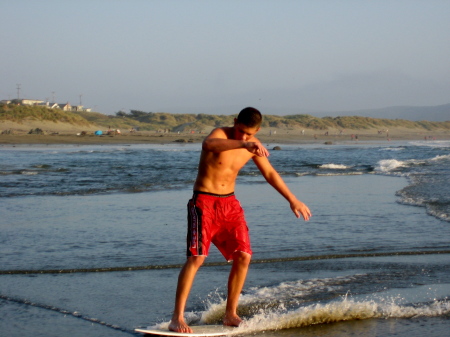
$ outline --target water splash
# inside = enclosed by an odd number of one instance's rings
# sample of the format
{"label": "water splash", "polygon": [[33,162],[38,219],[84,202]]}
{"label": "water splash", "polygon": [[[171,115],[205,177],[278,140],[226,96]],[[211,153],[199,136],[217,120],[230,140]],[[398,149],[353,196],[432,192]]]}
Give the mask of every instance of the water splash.
{"label": "water splash", "polygon": [[[383,300],[357,301],[344,296],[339,300],[324,304],[320,303],[316,303],[294,309],[287,309],[284,305],[280,305],[275,308],[271,307],[261,308],[251,317],[245,320],[241,326],[229,333],[229,335],[255,334],[259,332],[299,328],[322,324],[325,324],[356,320],[363,320],[377,318],[401,318],[436,317],[445,316],[450,314],[450,302],[447,300],[440,301],[436,300],[430,303],[411,305],[400,305],[395,302],[395,299]],[[225,302],[221,303],[211,304],[207,310],[201,314],[200,324],[218,324],[223,317]],[[188,324],[198,324],[199,316],[193,313],[190,313],[185,316]],[[150,328],[167,328],[170,322],[165,322]]]}
{"label": "water splash", "polygon": [[319,324],[331,323],[354,320],[361,320],[375,318],[409,318],[425,316],[430,317],[442,316],[450,313],[450,302],[446,301],[436,301],[430,304],[426,304],[415,306],[408,306],[398,305],[394,303],[379,303],[375,301],[354,301],[346,297],[342,300],[333,302],[326,304],[315,304],[299,308],[296,310],[283,312],[282,310],[270,311],[261,310],[260,313],[247,320],[243,326],[236,329],[232,334],[252,333],[270,330],[277,330],[304,327]]}
{"label": "water splash", "polygon": [[[399,296],[380,295],[373,299],[360,299],[352,298],[347,294],[336,300],[334,294],[342,290],[344,285],[363,281],[369,276],[365,274],[357,274],[355,275],[321,279],[301,280],[281,283],[270,287],[251,288],[247,294],[241,296],[238,314],[245,318],[245,324],[233,330],[232,334],[246,334],[272,330],[279,330],[346,321],[379,318],[397,318],[438,317],[450,314],[450,302],[447,298],[440,300],[434,298],[428,302],[413,303]],[[203,324],[220,324],[225,313],[226,301],[218,296],[210,296],[217,301],[208,301],[206,310],[196,316],[191,314],[189,318],[191,322]]]}

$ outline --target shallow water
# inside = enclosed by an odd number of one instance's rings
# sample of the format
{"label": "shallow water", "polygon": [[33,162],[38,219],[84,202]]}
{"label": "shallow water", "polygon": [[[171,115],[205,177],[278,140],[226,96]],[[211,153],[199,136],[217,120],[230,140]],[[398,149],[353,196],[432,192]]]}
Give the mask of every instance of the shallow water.
{"label": "shallow water", "polygon": [[[380,336],[445,336],[450,327],[450,238],[449,221],[428,214],[424,208],[405,204],[403,192],[412,182],[411,173],[404,170],[418,169],[414,165],[405,169],[389,168],[388,172],[372,173],[355,174],[355,170],[342,174],[330,174],[343,168],[325,168],[331,171],[325,175],[313,174],[301,175],[285,174],[284,178],[294,193],[311,208],[314,217],[308,222],[296,219],[283,199],[257,176],[245,175],[240,177],[236,193],[244,208],[251,233],[254,257],[241,301],[240,311],[247,321],[247,328],[234,331],[243,335],[255,335],[276,336],[340,336],[357,335]],[[190,185],[137,193],[96,193],[60,195],[44,194],[1,198],[0,237],[0,331],[7,336],[30,334],[41,336],[119,336],[133,334],[133,328],[167,323],[170,318],[179,265],[184,263],[186,204],[191,194]],[[214,249],[207,264],[200,270],[188,304],[187,315],[192,322],[213,323],[220,321],[224,308],[225,287],[229,266]],[[333,164],[353,166],[332,151],[332,158],[313,159],[320,165]],[[380,152],[400,153],[405,150],[371,148],[378,164]],[[369,150],[341,148],[338,153]],[[30,184],[27,174],[22,182],[18,177],[18,184]],[[428,157],[435,158],[437,153],[427,153]],[[297,157],[299,152],[289,150]],[[315,151],[331,151],[327,148]]]}

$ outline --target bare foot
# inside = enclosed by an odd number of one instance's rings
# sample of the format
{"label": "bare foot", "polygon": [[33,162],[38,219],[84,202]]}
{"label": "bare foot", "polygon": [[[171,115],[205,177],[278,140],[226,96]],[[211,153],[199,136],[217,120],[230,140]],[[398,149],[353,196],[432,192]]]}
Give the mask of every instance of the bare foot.
{"label": "bare foot", "polygon": [[223,320],[223,325],[227,326],[231,326],[238,327],[243,321],[239,316],[235,315],[231,316],[226,316]]}
{"label": "bare foot", "polygon": [[169,325],[169,330],[171,331],[185,333],[193,333],[193,330],[183,321],[185,320],[176,320],[172,319]]}

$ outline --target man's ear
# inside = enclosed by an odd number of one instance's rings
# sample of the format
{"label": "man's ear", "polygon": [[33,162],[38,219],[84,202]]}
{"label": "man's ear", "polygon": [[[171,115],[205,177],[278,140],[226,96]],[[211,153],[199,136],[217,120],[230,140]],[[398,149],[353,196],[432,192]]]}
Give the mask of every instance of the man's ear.
{"label": "man's ear", "polygon": [[236,126],[237,122],[237,118],[234,118],[234,126]]}

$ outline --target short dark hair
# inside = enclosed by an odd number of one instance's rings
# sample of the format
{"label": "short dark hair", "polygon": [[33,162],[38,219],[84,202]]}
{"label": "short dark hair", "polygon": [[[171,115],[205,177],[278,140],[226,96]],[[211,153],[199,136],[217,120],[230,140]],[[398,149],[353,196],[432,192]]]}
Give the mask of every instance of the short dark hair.
{"label": "short dark hair", "polygon": [[237,118],[237,123],[243,124],[244,125],[248,127],[260,127],[260,126],[262,122],[262,115],[259,110],[256,109],[252,107],[247,107],[240,111],[240,112]]}

